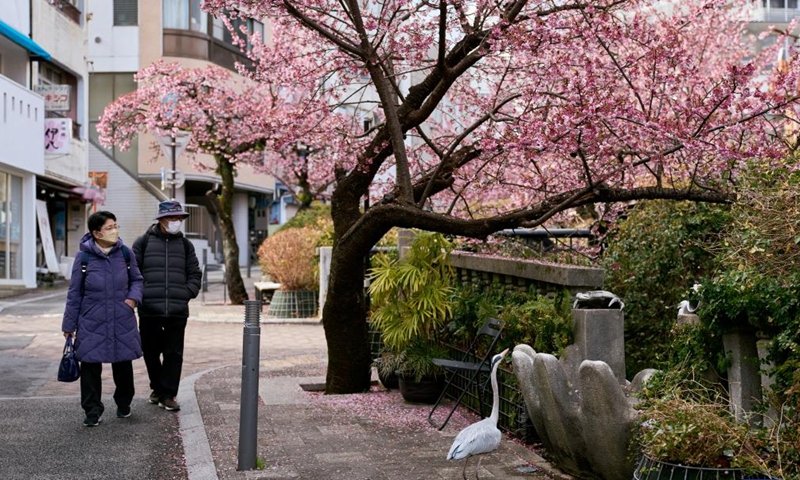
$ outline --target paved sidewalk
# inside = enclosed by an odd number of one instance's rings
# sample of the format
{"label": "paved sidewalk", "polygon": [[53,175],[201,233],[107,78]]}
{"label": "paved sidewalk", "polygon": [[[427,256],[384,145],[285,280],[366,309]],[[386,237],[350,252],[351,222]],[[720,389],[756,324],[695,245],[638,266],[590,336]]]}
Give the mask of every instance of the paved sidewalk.
{"label": "paved sidewalk", "polygon": [[[257,456],[263,469],[237,472],[244,306],[223,305],[218,284],[207,293],[205,305],[198,299],[190,303],[191,316],[187,331],[184,371],[179,398],[183,408],[179,413],[170,413],[146,403],[149,391],[144,363],[140,360],[133,362],[137,391],[132,422],[124,423],[109,411],[113,386],[108,367],[103,372],[104,398],[110,418],[94,430],[76,427],[82,419],[77,384],[61,384],[54,379],[63,339],[59,333],[60,315],[7,316],[0,310],[0,358],[30,366],[24,370],[13,366],[8,371],[44,372],[28,374],[26,391],[17,398],[4,398],[5,378],[0,385],[0,445],[0,479],[105,478],[144,478],[200,480],[257,479],[346,479],[350,480],[429,479],[461,479],[461,465],[444,459],[457,431],[478,418],[457,413],[441,433],[428,425],[426,418],[429,407],[405,404],[397,391],[388,392],[377,386],[368,394],[327,396],[301,389],[300,384],[323,384],[327,358],[323,328],[318,319],[306,319],[299,323],[261,317]],[[479,472],[481,478],[531,479],[566,478],[547,464],[536,452],[504,436],[500,449],[483,457]],[[64,293],[57,288],[0,302],[13,302],[17,311],[30,307],[32,313],[43,300],[58,301]],[[87,462],[78,476],[57,467],[66,454]],[[165,453],[156,443],[176,441]],[[471,461],[468,473],[474,479],[476,460]],[[248,291],[252,296],[252,279],[245,279]],[[22,463],[26,453],[37,459]]]}

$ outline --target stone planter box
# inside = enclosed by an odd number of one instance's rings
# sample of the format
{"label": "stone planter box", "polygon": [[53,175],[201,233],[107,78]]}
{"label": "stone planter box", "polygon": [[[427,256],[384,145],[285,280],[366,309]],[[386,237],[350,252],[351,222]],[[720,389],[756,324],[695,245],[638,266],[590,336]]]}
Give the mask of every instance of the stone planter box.
{"label": "stone planter box", "polygon": [[317,291],[290,291],[276,290],[272,298],[266,316],[267,318],[309,318],[317,316],[317,308],[318,302]]}

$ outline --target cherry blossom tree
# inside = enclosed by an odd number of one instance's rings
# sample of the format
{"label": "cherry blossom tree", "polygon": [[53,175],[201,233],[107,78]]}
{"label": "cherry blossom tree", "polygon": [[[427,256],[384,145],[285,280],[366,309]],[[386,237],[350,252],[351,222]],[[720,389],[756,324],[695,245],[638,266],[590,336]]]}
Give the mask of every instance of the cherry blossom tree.
{"label": "cherry blossom tree", "polygon": [[[255,67],[240,72],[259,82],[314,93],[311,104],[301,98],[296,110],[319,119],[316,138],[337,138],[338,147],[315,174],[331,174],[334,244],[328,295],[322,316],[328,347],[327,393],[349,393],[368,389],[370,361],[363,284],[365,254],[392,227],[416,228],[481,239],[501,229],[539,226],[573,208],[645,199],[731,202],[739,169],[746,161],[780,162],[796,142],[783,134],[797,101],[798,64],[792,56],[783,70],[771,70],[778,46],[758,50],[756,40],[743,35],[744,5],[723,1],[569,0],[554,2],[519,0],[205,0],[204,6],[216,15],[237,14],[271,20],[271,37],[248,51]],[[368,112],[376,122],[365,130],[339,117],[336,129],[324,124],[320,100],[335,114],[349,113],[354,119]],[[295,117],[273,118],[271,136],[295,138]],[[369,208],[362,208],[364,199],[371,197]]]}
{"label": "cherry blossom tree", "polygon": [[[300,155],[292,136],[269,137],[269,132],[275,131],[274,120],[298,115],[297,106],[309,109],[309,102],[301,102],[298,96],[287,97],[265,83],[258,83],[235,77],[230,71],[214,66],[191,69],[158,61],[137,74],[138,89],[121,97],[106,107],[98,125],[101,143],[107,146],[116,145],[125,150],[140,132],[149,131],[160,135],[191,130],[192,135],[188,150],[191,154],[204,153],[214,157],[214,166],[205,165],[193,155],[193,165],[200,170],[214,169],[221,179],[221,190],[216,194],[208,192],[219,218],[225,266],[228,272],[227,285],[232,303],[240,304],[248,298],[238,264],[239,250],[231,216],[235,173],[238,164],[245,163],[278,177],[284,184],[298,187],[299,192],[291,191],[305,207],[313,198],[326,188],[329,181],[314,182],[318,179],[308,172],[314,169],[314,159],[322,157],[331,144],[320,142],[312,157],[306,148],[305,155]],[[313,138],[312,134],[304,135],[303,121],[297,121],[294,131],[304,139]],[[325,107],[320,115],[311,116],[317,129],[328,115]]]}

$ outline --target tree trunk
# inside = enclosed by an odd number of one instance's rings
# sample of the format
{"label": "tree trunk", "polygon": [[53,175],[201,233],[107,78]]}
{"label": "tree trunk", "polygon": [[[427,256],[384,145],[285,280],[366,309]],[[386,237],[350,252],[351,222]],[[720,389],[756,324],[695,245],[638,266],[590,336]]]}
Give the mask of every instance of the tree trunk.
{"label": "tree trunk", "polygon": [[356,232],[347,233],[363,215],[359,210],[359,201],[366,189],[366,182],[362,186],[343,184],[338,185],[332,196],[331,215],[334,225],[334,238],[327,295],[322,320],[325,332],[328,351],[328,363],[326,383],[326,393],[331,394],[361,393],[370,389],[371,363],[367,320],[368,308],[366,304],[364,287],[365,259],[371,248],[382,236],[379,226],[362,224]]}
{"label": "tree trunk", "polygon": [[323,320],[328,352],[328,362],[326,384],[326,394],[343,394],[364,392],[370,389],[371,361],[368,337],[367,314],[364,291],[364,257],[354,252],[348,252],[335,246],[332,252],[331,268],[328,291],[323,313]]}
{"label": "tree trunk", "polygon": [[242,304],[249,298],[242,279],[238,260],[239,250],[232,219],[232,208],[234,189],[234,166],[227,159],[217,156],[218,169],[222,182],[220,193],[217,197],[220,228],[222,240],[223,257],[227,275],[227,290],[232,304],[237,305]]}

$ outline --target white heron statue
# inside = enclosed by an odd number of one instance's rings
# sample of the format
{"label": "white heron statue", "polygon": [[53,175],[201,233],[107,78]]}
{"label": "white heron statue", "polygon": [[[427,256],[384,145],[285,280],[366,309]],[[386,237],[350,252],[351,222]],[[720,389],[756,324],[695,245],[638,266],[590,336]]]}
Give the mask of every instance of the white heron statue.
{"label": "white heron statue", "polygon": [[[490,416],[466,427],[457,435],[447,455],[447,460],[458,460],[465,459],[462,471],[462,477],[466,480],[466,468],[469,457],[493,451],[498,448],[501,440],[501,433],[497,426],[499,415],[499,392],[497,382],[497,370],[501,361],[507,353],[507,349],[491,358],[491,372],[490,376],[493,395],[493,402]],[[482,456],[476,468],[476,478],[478,478],[478,471]]]}
{"label": "white heron statue", "polygon": [[678,315],[686,315],[694,313],[699,307],[699,303],[693,308],[689,300],[684,300],[679,303],[678,308],[679,310]]}

